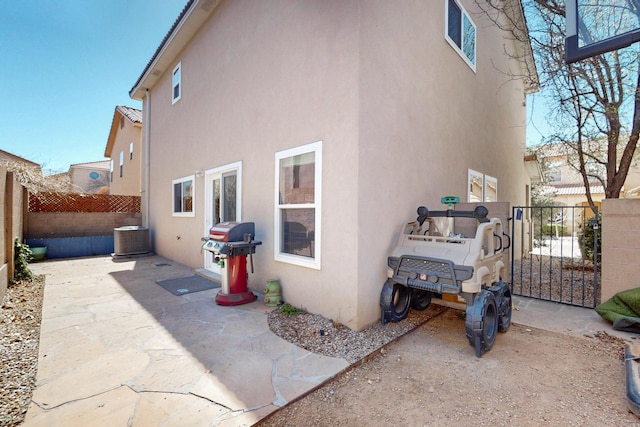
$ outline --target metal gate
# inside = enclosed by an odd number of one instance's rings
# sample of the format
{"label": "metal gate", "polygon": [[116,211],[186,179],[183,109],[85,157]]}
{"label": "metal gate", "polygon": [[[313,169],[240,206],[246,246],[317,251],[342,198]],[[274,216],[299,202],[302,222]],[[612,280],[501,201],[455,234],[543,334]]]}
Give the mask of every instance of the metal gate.
{"label": "metal gate", "polygon": [[594,308],[600,301],[598,261],[599,257],[599,215],[597,206],[517,206],[512,208],[511,285],[513,294],[571,305]]}

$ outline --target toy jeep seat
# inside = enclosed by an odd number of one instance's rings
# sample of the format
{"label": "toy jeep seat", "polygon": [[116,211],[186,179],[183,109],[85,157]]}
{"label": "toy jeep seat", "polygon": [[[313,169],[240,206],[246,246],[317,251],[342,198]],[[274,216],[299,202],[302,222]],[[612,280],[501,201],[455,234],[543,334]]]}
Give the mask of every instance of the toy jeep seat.
{"label": "toy jeep seat", "polygon": [[[426,309],[432,301],[463,308],[460,298],[466,303],[466,334],[470,344],[475,348],[476,356],[480,357],[494,345],[497,331],[506,332],[510,325],[512,308],[510,288],[503,280],[505,266],[502,255],[511,243],[498,218],[487,218],[488,210],[483,206],[478,206],[472,211],[454,211],[453,206],[458,199],[450,196],[442,199],[450,208],[444,211],[430,211],[424,206],[419,207],[417,220],[403,226],[396,245],[387,261],[387,279],[382,289],[380,299],[382,324],[388,321],[400,321],[406,317],[410,308],[421,310]],[[475,235],[470,238],[456,232],[452,227],[456,218],[467,218],[476,221]],[[442,229],[432,230],[438,219],[445,219],[449,231],[444,234]]]}

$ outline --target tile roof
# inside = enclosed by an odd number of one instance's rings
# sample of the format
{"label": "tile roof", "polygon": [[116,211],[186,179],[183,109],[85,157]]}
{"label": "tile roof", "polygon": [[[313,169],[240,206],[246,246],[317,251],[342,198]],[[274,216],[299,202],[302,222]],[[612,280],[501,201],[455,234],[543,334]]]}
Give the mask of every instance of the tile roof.
{"label": "tile roof", "polygon": [[129,120],[134,123],[142,123],[142,110],[126,106],[120,106],[120,105],[115,108],[125,117]]}
{"label": "tile roof", "polygon": [[[556,185],[549,185],[556,193],[556,195],[582,195],[586,194],[585,187],[581,184],[560,184]],[[603,194],[605,193],[603,185],[598,184],[590,184],[590,188],[591,194]]]}

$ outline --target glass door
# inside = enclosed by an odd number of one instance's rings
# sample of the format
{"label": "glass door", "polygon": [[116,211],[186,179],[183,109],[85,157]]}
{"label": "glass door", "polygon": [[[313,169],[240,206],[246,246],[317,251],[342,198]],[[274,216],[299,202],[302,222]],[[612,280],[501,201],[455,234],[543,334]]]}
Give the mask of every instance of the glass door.
{"label": "glass door", "polygon": [[[208,171],[205,176],[206,181],[205,186],[206,197],[205,204],[206,208],[205,219],[205,235],[208,235],[210,228],[217,224],[222,222],[241,221],[240,216],[239,178],[241,170],[241,163],[234,164]],[[218,274],[220,273],[220,269],[215,261],[212,253],[208,251],[203,251],[205,257],[204,262],[204,268]]]}

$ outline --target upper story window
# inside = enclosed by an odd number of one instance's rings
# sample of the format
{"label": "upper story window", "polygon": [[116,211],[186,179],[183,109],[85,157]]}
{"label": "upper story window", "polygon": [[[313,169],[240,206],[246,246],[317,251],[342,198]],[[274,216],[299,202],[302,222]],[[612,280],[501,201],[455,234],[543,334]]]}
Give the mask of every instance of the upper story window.
{"label": "upper story window", "polygon": [[124,153],[122,150],[120,153],[119,171],[119,176],[122,177],[123,177],[123,171],[124,157]]}
{"label": "upper story window", "polygon": [[114,163],[112,158],[110,161],[110,182],[113,182],[113,177]]}
{"label": "upper story window", "polygon": [[172,73],[172,104],[176,103],[181,97],[181,61],[174,69]]}
{"label": "upper story window", "polygon": [[133,158],[134,144],[132,141],[130,144],[130,148],[129,159],[132,160]]}
{"label": "upper story window", "polygon": [[445,38],[450,44],[473,70],[476,71],[476,26],[458,0],[446,0],[446,31]]}
{"label": "upper story window", "polygon": [[276,260],[311,268],[320,269],[320,251],[321,197],[322,141],[314,143],[276,153],[275,214],[275,246],[274,251]]}
{"label": "upper story window", "polygon": [[173,216],[188,216],[192,217],[195,215],[194,210],[194,195],[193,188],[194,176],[192,175],[187,177],[176,179],[172,181],[173,189]]}

